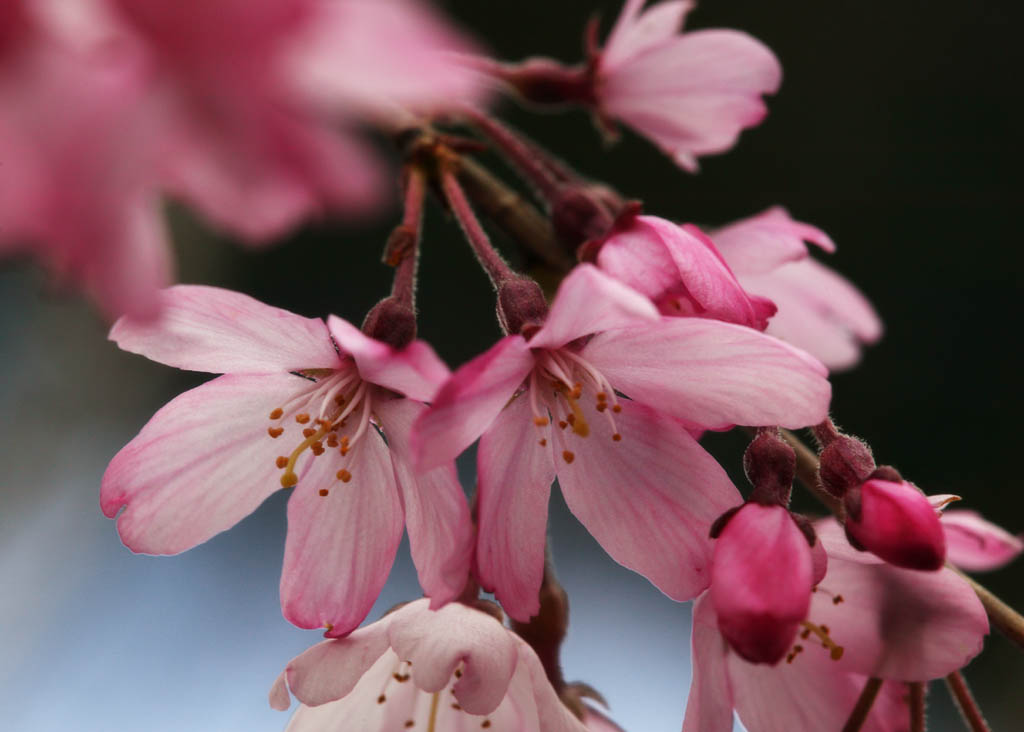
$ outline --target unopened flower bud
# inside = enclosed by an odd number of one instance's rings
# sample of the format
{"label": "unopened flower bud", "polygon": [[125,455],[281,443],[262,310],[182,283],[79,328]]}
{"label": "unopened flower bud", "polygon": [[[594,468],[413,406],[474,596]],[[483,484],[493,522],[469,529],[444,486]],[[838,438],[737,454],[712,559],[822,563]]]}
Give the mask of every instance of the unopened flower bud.
{"label": "unopened flower bud", "polygon": [[362,329],[368,336],[391,346],[396,349],[403,349],[415,339],[417,329],[415,313],[408,307],[400,303],[392,296],[379,301],[369,312],[364,321]]}
{"label": "unopened flower bud", "polygon": [[781,438],[776,431],[761,431],[749,445],[744,455],[744,471],[754,490],[751,495],[751,500],[768,505],[773,504],[788,505],[793,480],[795,475],[796,459],[794,449]]}
{"label": "unopened flower bud", "polygon": [[539,285],[532,279],[517,277],[500,282],[498,288],[497,301],[497,310],[499,321],[507,334],[521,334],[527,338],[543,325],[548,311],[547,302]]}
{"label": "unopened flower bud", "polygon": [[567,67],[552,59],[535,57],[516,64],[503,64],[487,69],[495,76],[512,86],[524,101],[542,105],[558,105],[570,103],[590,103],[593,99],[593,84],[590,75],[584,67]]}
{"label": "unopened flower bud", "polygon": [[583,183],[578,185],[564,185],[556,194],[551,204],[551,218],[554,229],[561,241],[574,251],[585,242],[604,239],[615,225],[617,212],[624,204],[616,194],[605,187],[592,184]]}
{"label": "unopened flower bud", "polygon": [[856,438],[844,435],[840,435],[824,448],[820,455],[819,475],[824,488],[837,497],[842,497],[850,490],[860,485],[869,478],[876,467],[870,448],[862,441]]}
{"label": "unopened flower bud", "polygon": [[730,645],[739,655],[751,662],[774,664],[782,658],[791,646],[800,624],[808,614],[814,571],[811,548],[806,537],[785,507],[747,503],[731,516],[716,540],[712,559],[710,596],[718,619],[719,629]]}
{"label": "unopened flower bud", "polygon": [[893,565],[909,569],[926,570],[938,570],[944,565],[946,554],[945,536],[938,515],[926,496],[914,485],[903,480],[894,481],[875,476],[861,485],[848,491],[843,500],[847,512],[846,531],[853,545],[871,552]]}

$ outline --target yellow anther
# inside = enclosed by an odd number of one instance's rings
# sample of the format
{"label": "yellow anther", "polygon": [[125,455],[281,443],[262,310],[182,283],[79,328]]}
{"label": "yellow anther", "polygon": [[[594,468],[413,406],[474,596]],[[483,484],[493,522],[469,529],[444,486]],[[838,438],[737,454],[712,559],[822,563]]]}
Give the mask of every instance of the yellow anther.
{"label": "yellow anther", "polygon": [[300,413],[295,416],[295,421],[300,424],[305,424],[309,422],[310,418],[309,414],[304,413]]}
{"label": "yellow anther", "polygon": [[572,425],[574,433],[582,437],[587,437],[589,434],[589,426],[585,417],[577,401],[578,397],[575,392],[566,395],[567,401],[573,413],[567,417],[567,421]]}
{"label": "yellow anther", "polygon": [[270,427],[267,431],[269,436],[272,438],[276,438],[283,434],[283,428],[277,427]]}
{"label": "yellow anther", "polygon": [[565,462],[570,464],[573,462],[575,457],[574,453],[568,450],[564,450],[562,454],[563,458]]}
{"label": "yellow anther", "polygon": [[329,494],[329,490],[325,488],[319,490],[318,493],[321,497],[325,497]]}
{"label": "yellow anther", "polygon": [[829,649],[831,659],[836,661],[840,660],[844,652],[844,648],[836,643],[829,635],[829,629],[827,625],[823,625],[819,626],[807,621],[802,621],[801,624],[806,629],[800,634],[802,638],[806,638],[812,633],[817,636],[821,643],[823,648]]}
{"label": "yellow anther", "polygon": [[269,418],[275,420],[281,418],[283,414],[283,409],[279,408],[276,408],[270,413]]}
{"label": "yellow anther", "polygon": [[542,416],[537,416],[533,418],[533,424],[539,427],[547,426],[549,423],[549,418]]}
{"label": "yellow anther", "polygon": [[351,479],[351,474],[347,469],[342,469],[337,472],[336,477],[343,482],[348,483]]}

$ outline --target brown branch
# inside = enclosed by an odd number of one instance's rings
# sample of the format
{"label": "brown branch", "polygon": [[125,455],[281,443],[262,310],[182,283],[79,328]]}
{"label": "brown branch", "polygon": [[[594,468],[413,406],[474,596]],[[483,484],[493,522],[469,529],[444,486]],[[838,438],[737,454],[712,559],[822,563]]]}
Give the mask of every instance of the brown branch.
{"label": "brown branch", "polygon": [[925,732],[926,728],[926,685],[922,682],[908,682],[909,698],[910,728],[910,732]]}
{"label": "brown branch", "polygon": [[863,727],[883,683],[882,679],[873,677],[868,679],[847,721],[842,729],[842,732],[859,732]]}
{"label": "brown branch", "polygon": [[955,702],[965,722],[972,732],[991,732],[962,675],[958,670],[946,677],[947,685]]}

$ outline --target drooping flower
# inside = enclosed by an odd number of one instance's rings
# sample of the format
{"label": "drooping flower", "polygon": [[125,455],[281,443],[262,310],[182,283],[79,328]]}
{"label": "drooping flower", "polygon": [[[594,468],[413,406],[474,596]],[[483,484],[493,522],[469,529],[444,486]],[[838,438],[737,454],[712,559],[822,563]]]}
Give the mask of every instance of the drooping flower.
{"label": "drooping flower", "polygon": [[823,230],[794,220],[782,207],[773,207],[759,214],[712,231],[710,236],[743,287],[750,292],[770,299],[778,308],[766,331],[814,355],[834,371],[850,368],[860,360],[862,346],[878,341],[882,334],[882,324],[872,305],[854,285],[833,270],[811,258],[804,242],[811,242],[827,252],[833,252],[836,246]]}
{"label": "drooping flower", "polygon": [[269,693],[272,707],[283,710],[289,708],[289,691],[302,702],[287,728],[292,732],[329,732],[343,727],[368,732],[388,732],[399,729],[432,730],[490,729],[523,732],[582,732],[585,728],[560,701],[533,650],[491,614],[453,602],[436,611],[429,609],[427,600],[416,600],[345,638],[323,641],[292,660]]}
{"label": "drooping flower", "polygon": [[422,586],[437,605],[453,598],[464,586],[473,547],[467,504],[450,461],[420,475],[413,472],[409,440],[412,425],[449,371],[422,340],[395,349],[336,317],[309,319],[261,303],[245,295],[210,287],[178,286],[163,291],[161,318],[147,326],[123,319],[112,328],[111,337],[122,348],[178,368],[225,374],[170,401],[112,461],[103,478],[100,506],[108,517],[118,516],[120,538],[132,551],[170,555],[191,548],[239,522],[278,487],[296,488],[288,503],[288,531],[281,587],[284,616],[302,628],[328,627],[328,635],[345,635],[361,622],[379,593],[392,564],[405,525]]}
{"label": "drooping flower", "polygon": [[961,568],[970,571],[984,571],[998,569],[1013,560],[1024,551],[1024,540],[1019,536],[1013,535],[996,525],[986,520],[977,512],[966,510],[952,510],[941,513],[940,521],[945,537],[948,561]]}
{"label": "drooping flower", "polygon": [[774,666],[749,663],[730,651],[719,630],[710,598],[705,594],[695,603],[693,630],[693,677],[683,732],[726,732],[732,729],[733,709],[748,728],[776,732],[793,729],[842,729],[868,677],[887,679],[863,729],[878,732],[904,732],[908,718],[904,684],[891,682],[923,681],[944,676],[966,665],[980,651],[988,626],[986,613],[969,585],[949,569],[926,573],[898,568],[850,547],[834,518],[815,523],[816,534],[828,554],[828,571],[816,587],[803,630],[784,661]]}
{"label": "drooping flower", "polygon": [[936,511],[923,492],[913,484],[901,480],[897,481],[873,478],[847,492],[843,500],[847,510],[845,526],[848,536],[862,548],[899,567],[923,570],[938,570],[944,565],[946,554],[945,535]]}
{"label": "drooping flower", "polygon": [[626,0],[620,15],[596,61],[594,89],[596,107],[601,115],[620,120],[652,140],[686,170],[697,171],[697,156],[723,152],[732,147],[743,129],[759,124],[767,111],[761,95],[776,93],[781,81],[781,68],[772,51],[751,36],[735,30],[717,29],[682,33],[683,21],[695,4],[688,0],[673,0],[657,3],[644,11],[645,0]]}
{"label": "drooping flower", "polygon": [[454,457],[479,437],[478,462],[479,534],[476,565],[483,586],[495,592],[509,616],[524,621],[536,612],[544,561],[544,538],[550,485],[556,476],[570,508],[616,561],[643,574],[672,599],[690,599],[708,584],[711,521],[741,500],[719,464],[697,444],[686,428],[724,429],[735,424],[781,424],[797,427],[823,418],[831,392],[822,366],[805,354],[748,328],[704,319],[660,317],[650,300],[586,263],[576,268],[562,283],[543,326],[528,336],[513,334],[457,370],[434,398],[430,410],[418,421],[414,435],[419,465],[427,468]]}
{"label": "drooping flower", "polygon": [[697,228],[689,224],[681,226],[655,216],[633,216],[626,222],[619,222],[613,232],[600,246],[596,259],[598,266],[604,271],[650,298],[662,314],[711,318],[764,330],[776,307],[766,298],[749,295],[741,286],[715,247],[714,243]]}

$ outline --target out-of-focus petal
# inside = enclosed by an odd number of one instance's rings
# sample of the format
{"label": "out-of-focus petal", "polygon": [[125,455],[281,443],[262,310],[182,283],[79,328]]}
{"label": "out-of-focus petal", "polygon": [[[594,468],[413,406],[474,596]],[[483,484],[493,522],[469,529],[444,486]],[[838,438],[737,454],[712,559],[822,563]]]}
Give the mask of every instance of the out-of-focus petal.
{"label": "out-of-focus petal", "polygon": [[641,14],[641,9],[647,0],[627,0],[601,52],[602,65],[606,68],[614,68],[646,50],[672,38],[675,34],[681,31],[685,17],[697,4],[691,0],[669,0],[654,4]]}
{"label": "out-of-focus petal", "polygon": [[694,602],[691,637],[692,679],[684,717],[683,732],[731,732],[733,725],[733,707],[736,702],[727,664],[728,646],[719,631],[709,595],[705,593]]}
{"label": "out-of-focus petal", "polygon": [[263,303],[245,294],[215,287],[180,285],[160,291],[160,318],[141,323],[129,318],[121,318],[112,329],[109,337],[123,349],[177,368],[218,373],[270,373],[312,368],[335,368],[341,360],[331,343],[330,334],[323,320],[304,317]]}
{"label": "out-of-focus petal", "polygon": [[787,263],[802,260],[808,256],[806,242],[811,242],[828,252],[835,252],[835,244],[826,233],[814,226],[793,220],[782,206],[774,206],[754,216],[737,221],[710,232],[710,236],[729,265],[738,276],[755,276],[768,273]]}
{"label": "out-of-focus petal", "polygon": [[595,335],[580,353],[604,373],[614,387],[631,398],[677,417],[714,429],[735,425],[779,425],[796,428],[820,422],[826,416],[831,394],[824,366],[807,354],[751,329],[722,322],[689,318],[662,318],[658,323],[640,324]]}
{"label": "out-of-focus petal", "polygon": [[945,534],[948,560],[960,568],[971,571],[986,571],[1000,568],[1014,559],[1024,551],[1024,541],[1021,536],[1014,536],[1000,527],[986,520],[978,513],[966,510],[953,510],[942,513],[940,521]]}

